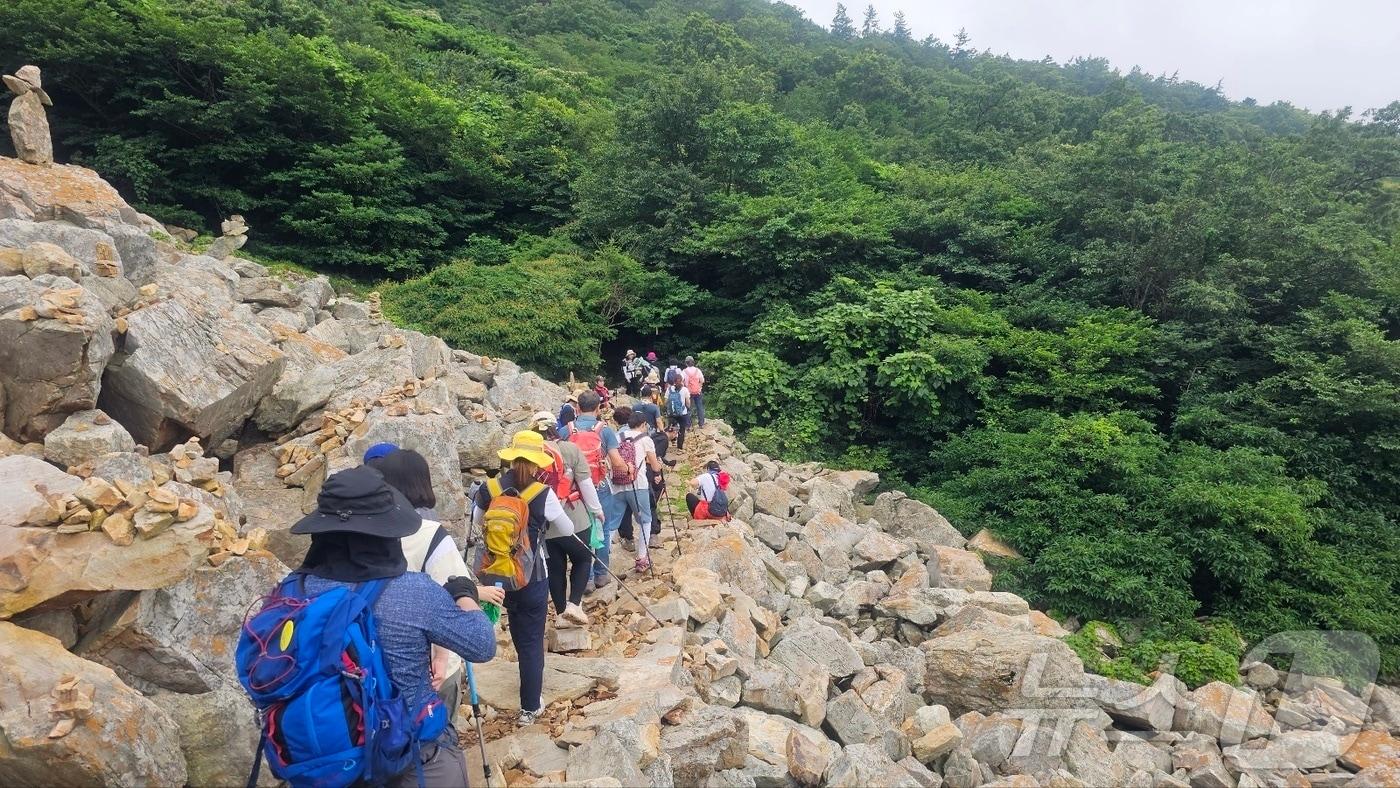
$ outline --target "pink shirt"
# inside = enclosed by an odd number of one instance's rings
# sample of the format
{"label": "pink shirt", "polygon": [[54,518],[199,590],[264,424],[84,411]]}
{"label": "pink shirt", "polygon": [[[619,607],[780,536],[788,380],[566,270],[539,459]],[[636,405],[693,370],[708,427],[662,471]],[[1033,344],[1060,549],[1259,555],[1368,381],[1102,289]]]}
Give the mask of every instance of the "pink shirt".
{"label": "pink shirt", "polygon": [[684,368],[683,375],[686,387],[692,396],[701,394],[704,382],[704,376],[701,370],[696,366]]}

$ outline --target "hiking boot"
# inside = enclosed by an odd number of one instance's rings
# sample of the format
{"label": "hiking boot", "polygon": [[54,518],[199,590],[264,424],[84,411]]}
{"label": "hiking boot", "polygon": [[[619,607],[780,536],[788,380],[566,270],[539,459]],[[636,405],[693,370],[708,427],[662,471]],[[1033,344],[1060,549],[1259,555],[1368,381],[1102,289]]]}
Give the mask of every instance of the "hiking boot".
{"label": "hiking boot", "polygon": [[605,575],[603,576],[594,578],[593,583],[594,589],[600,589],[607,586],[612,582],[612,577]]}
{"label": "hiking boot", "polygon": [[578,605],[570,602],[558,619],[565,622],[569,622],[573,625],[582,626],[587,626],[591,624],[591,620],[584,610]]}
{"label": "hiking boot", "polygon": [[585,585],[584,590],[584,595],[589,595],[593,593],[596,589],[595,582],[594,578],[590,576]]}
{"label": "hiking boot", "polygon": [[659,535],[652,535],[648,543],[649,549],[662,549],[662,542]]}
{"label": "hiking boot", "polygon": [[635,540],[628,538],[623,538],[621,541],[623,549],[624,549],[630,552],[635,552]]}
{"label": "hiking boot", "polygon": [[634,564],[634,571],[640,574],[649,570],[652,564],[649,558],[645,557],[638,557]]}

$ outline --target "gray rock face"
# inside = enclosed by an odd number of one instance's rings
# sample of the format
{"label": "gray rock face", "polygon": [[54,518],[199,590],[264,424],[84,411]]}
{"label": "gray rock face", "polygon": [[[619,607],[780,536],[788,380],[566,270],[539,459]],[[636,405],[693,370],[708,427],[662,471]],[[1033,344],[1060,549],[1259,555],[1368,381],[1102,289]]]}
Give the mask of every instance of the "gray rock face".
{"label": "gray rock face", "polygon": [[361,457],[364,451],[376,443],[390,442],[404,449],[413,449],[424,456],[431,470],[433,487],[437,498],[437,511],[444,519],[458,519],[465,516],[465,494],[456,439],[458,429],[463,423],[462,417],[455,410],[450,413],[391,417],[376,413],[367,420],[368,428],[363,435],[353,437],[346,443],[348,455],[353,458]]}
{"label": "gray rock face", "polygon": [[793,670],[800,670],[804,660],[814,660],[826,668],[832,678],[841,679],[855,674],[864,667],[863,662],[847,640],[831,629],[809,618],[801,618],[792,622],[783,630],[782,637],[770,654],[771,661],[788,667]]}
{"label": "gray rock face", "polygon": [[8,120],[11,137],[18,157],[26,163],[38,165],[48,165],[53,163],[53,152],[49,126],[44,107],[43,93],[31,90],[14,98],[9,109]]}
{"label": "gray rock face", "polygon": [[128,329],[122,352],[113,358],[104,377],[103,408],[128,427],[137,440],[158,451],[193,433],[208,445],[217,445],[251,415],[258,402],[270,392],[281,373],[284,362],[283,354],[240,324],[213,315],[178,298],[138,310],[127,317]]}
{"label": "gray rock face", "polygon": [[846,747],[833,759],[828,769],[826,785],[832,788],[868,788],[872,786],[915,786],[919,784],[909,773],[900,768],[879,745],[855,744]]}
{"label": "gray rock face", "polygon": [[931,507],[919,501],[909,498],[902,492],[892,491],[880,494],[875,500],[873,516],[889,534],[897,538],[909,540],[919,545],[921,552],[928,553],[931,546],[940,545],[962,549],[967,541],[944,517]]}
{"label": "gray rock face", "polygon": [[1092,705],[1093,701],[1085,696],[1083,666],[1070,648],[1060,641],[1025,632],[969,630],[923,642],[920,646],[927,656],[924,696],[928,702],[944,704],[954,715],[973,710],[989,713],[1016,708],[1063,708]]}
{"label": "gray rock face", "polygon": [[748,723],[743,715],[731,710],[712,707],[703,707],[688,714],[679,725],[665,727],[661,737],[661,749],[671,760],[673,778],[678,784],[687,785],[698,784],[716,772],[743,767],[747,758],[748,746]]}
{"label": "gray rock face", "polygon": [[49,432],[44,438],[44,450],[45,458],[63,467],[71,467],[109,453],[134,451],[136,445],[131,435],[118,423],[99,410],[91,410],[72,414],[57,428]]}
{"label": "gray rock face", "polygon": [[37,440],[62,423],[69,413],[96,407],[103,370],[113,352],[113,323],[102,304],[84,289],[75,292],[72,322],[41,317],[34,320],[26,310],[35,310],[35,305],[78,287],[70,279],[45,276],[32,281],[19,277],[0,278],[0,383],[5,389],[5,432],[22,440]]}
{"label": "gray rock face", "polygon": [[1103,732],[1085,721],[1079,721],[1074,724],[1065,747],[1063,759],[1069,772],[1089,786],[1123,784],[1128,776],[1128,770],[1115,754],[1110,751]]}
{"label": "gray rock face", "polygon": [[1185,686],[1172,676],[1164,674],[1150,687],[1091,674],[1085,674],[1086,687],[1092,690],[1101,708],[1119,725],[1125,728],[1140,730],[1163,731],[1171,729],[1175,712],[1175,700],[1185,693]]}
{"label": "gray rock face", "polygon": [[282,281],[272,277],[260,277],[248,279],[240,279],[236,286],[238,298],[243,302],[259,304],[272,307],[291,307],[300,303],[300,298],[293,293],[283,288]]}

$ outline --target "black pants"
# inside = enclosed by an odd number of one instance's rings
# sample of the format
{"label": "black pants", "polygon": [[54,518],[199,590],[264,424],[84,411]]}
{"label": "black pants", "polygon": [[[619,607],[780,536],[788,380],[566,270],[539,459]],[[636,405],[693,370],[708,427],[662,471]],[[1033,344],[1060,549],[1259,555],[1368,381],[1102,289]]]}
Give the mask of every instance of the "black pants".
{"label": "black pants", "polygon": [[686,498],[687,507],[692,517],[694,516],[697,508],[702,499],[694,493],[687,493]]}
{"label": "black pants", "polygon": [[[587,530],[577,536],[551,538],[546,541],[550,593],[556,613],[562,613],[568,603],[581,604],[584,591],[591,570],[592,558],[588,548],[579,540],[586,537]],[[567,575],[565,569],[567,562],[569,566]]]}
{"label": "black pants", "polygon": [[507,626],[517,653],[520,678],[520,701],[522,710],[533,711],[540,709],[544,664],[544,639],[549,599],[548,582],[537,575],[524,589],[506,592],[504,604],[507,615]]}
{"label": "black pants", "polygon": [[670,422],[677,427],[678,432],[676,442],[676,447],[683,450],[686,435],[691,422],[691,417],[689,414],[669,416]]}

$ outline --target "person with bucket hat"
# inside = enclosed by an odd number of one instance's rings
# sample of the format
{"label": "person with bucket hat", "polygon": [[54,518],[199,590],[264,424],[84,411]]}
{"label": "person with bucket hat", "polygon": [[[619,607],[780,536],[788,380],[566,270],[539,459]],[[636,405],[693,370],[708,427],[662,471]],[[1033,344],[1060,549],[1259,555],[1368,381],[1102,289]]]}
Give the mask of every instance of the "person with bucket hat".
{"label": "person with bucket hat", "polygon": [[586,626],[592,623],[582,608],[582,597],[591,574],[592,556],[587,544],[594,522],[601,528],[604,514],[588,461],[577,446],[560,439],[549,412],[540,411],[531,418],[531,429],[545,437],[544,449],[551,454],[552,463],[543,470],[540,479],[554,490],[572,524],[570,529],[558,529],[551,524],[546,536],[548,582],[556,616],[555,625],[559,628]]}
{"label": "person with bucket hat", "polygon": [[520,676],[520,726],[531,725],[543,710],[542,695],[544,660],[544,637],[549,597],[544,542],[546,532],[553,528],[566,533],[574,527],[554,490],[537,482],[541,470],[552,465],[553,459],[545,447],[543,436],[531,429],[514,433],[511,444],[497,453],[506,467],[478,491],[473,516],[473,526],[484,534],[494,501],[497,497],[514,497],[524,501],[528,519],[527,528],[531,555],[516,557],[522,563],[526,582],[522,587],[507,590],[504,603],[509,631],[517,654]]}
{"label": "person with bucket hat", "polygon": [[430,646],[442,646],[469,662],[486,662],[494,657],[496,645],[492,624],[476,604],[476,584],[466,576],[454,576],[441,585],[425,574],[409,570],[400,541],[418,531],[422,520],[412,504],[372,467],[360,466],[330,475],[319,492],[317,510],[294,523],[290,533],[310,535],[312,541],[301,566],[291,577],[300,577],[304,594],[322,594],[343,585],[357,590],[362,583],[385,581],[371,608],[377,627],[378,644],[391,679],[409,709],[421,721],[442,713],[441,733],[420,747],[421,770],[410,767],[388,783],[395,786],[466,785],[466,765],[457,733],[440,708],[441,701],[431,684]]}

